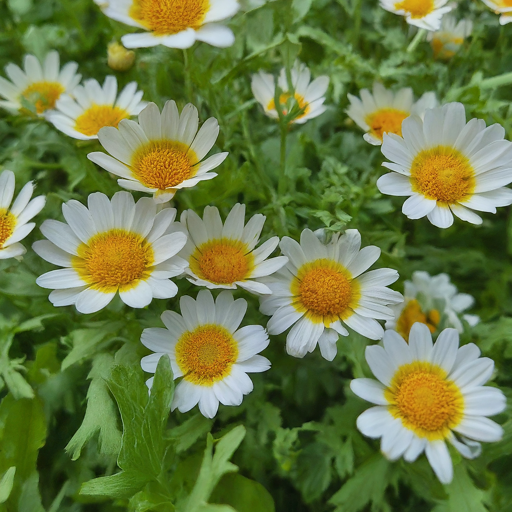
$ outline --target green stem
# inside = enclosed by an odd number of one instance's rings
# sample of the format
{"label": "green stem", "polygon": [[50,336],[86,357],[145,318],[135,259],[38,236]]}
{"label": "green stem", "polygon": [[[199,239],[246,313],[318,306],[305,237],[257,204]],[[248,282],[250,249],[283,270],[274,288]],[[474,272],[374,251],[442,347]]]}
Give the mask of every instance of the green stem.
{"label": "green stem", "polygon": [[288,185],[287,181],[288,181],[286,173],[286,146],[287,142],[288,126],[283,122],[281,122],[280,127],[281,131],[280,154],[280,172],[278,184],[278,192],[279,196],[283,196],[287,191]]}
{"label": "green stem", "polygon": [[485,79],[480,82],[480,89],[486,89],[500,87],[500,86],[512,84],[512,71],[501,75]]}
{"label": "green stem", "polygon": [[193,102],[193,94],[191,77],[189,57],[188,50],[184,48],[183,52],[184,56],[184,67],[185,83],[188,102]]}
{"label": "green stem", "polygon": [[423,39],[426,34],[426,29],[419,29],[415,36],[407,48],[407,53],[412,53]]}
{"label": "green stem", "polygon": [[361,16],[362,0],[355,0],[353,15],[353,20],[354,26],[352,40],[352,45],[354,49],[358,47],[360,32],[361,22]]}

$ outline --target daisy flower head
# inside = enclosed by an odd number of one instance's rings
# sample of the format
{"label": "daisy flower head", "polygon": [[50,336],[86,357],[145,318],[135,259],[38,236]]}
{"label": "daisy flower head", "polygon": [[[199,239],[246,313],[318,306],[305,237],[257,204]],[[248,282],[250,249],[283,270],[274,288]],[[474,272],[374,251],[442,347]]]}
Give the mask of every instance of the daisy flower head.
{"label": "daisy flower head", "polygon": [[446,5],[449,0],[380,0],[381,7],[388,11],[405,17],[408,24],[431,31],[438,30],[441,25],[441,20],[444,14],[445,14],[453,9],[453,5]]}
{"label": "daisy flower head", "polygon": [[210,172],[224,161],[229,153],[218,153],[202,161],[214,145],[219,133],[219,125],[215,118],[209,118],[198,131],[199,118],[197,108],[191,104],[187,104],[179,115],[175,101],[167,101],[161,113],[155,103],[150,103],[139,113],[138,122],[124,119],[119,122],[118,128],[110,127],[102,128],[98,134],[99,141],[110,155],[100,152],[89,153],[88,158],[106,170],[120,177],[117,184],[129,190],[152,193],[156,203],[164,203],[172,199],[178,189],[194,186],[201,181],[214,178],[218,174]]}
{"label": "daisy flower head", "polygon": [[176,295],[178,288],[170,279],[183,273],[185,262],[176,256],[186,243],[186,235],[180,232],[165,234],[176,217],[176,210],[169,208],[156,212],[156,204],[149,198],[142,198],[136,204],[130,192],[117,192],[110,201],[107,196],[98,192],[88,196],[88,208],[73,199],[63,205],[62,210],[66,223],[47,219],[40,228],[47,239],[33,243],[33,250],[46,261],[64,268],[43,274],[36,281],[40,287],[52,289],[49,299],[55,307],[74,305],[79,312],[87,314],[97,312],[109,304],[118,291],[122,301],[132,308],[142,308],[150,304],[153,298],[166,299]]}
{"label": "daisy flower head", "polygon": [[500,25],[504,25],[512,22],[512,0],[483,0],[484,3],[497,14],[501,14],[499,21]]}
{"label": "daisy flower head", "polygon": [[27,236],[34,228],[36,223],[28,222],[41,211],[45,204],[46,200],[45,196],[39,196],[31,200],[34,189],[33,183],[29,182],[24,186],[13,203],[12,202],[15,190],[15,176],[13,172],[5,169],[0,175],[0,259],[16,258],[25,254],[26,248],[19,242]]}
{"label": "daisy flower head", "polygon": [[107,76],[102,87],[95,79],[86,80],[83,85],[78,85],[73,92],[74,99],[68,95],[63,95],[56,101],[56,110],[51,110],[47,112],[45,117],[58,129],[70,137],[83,140],[97,139],[99,130],[104,127],[112,127],[116,128],[122,119],[127,119],[140,113],[147,103],[142,101],[143,91],[137,91],[137,85],[134,81],[130,83],[117,95],[118,84],[115,76]]}
{"label": "daisy flower head", "polygon": [[444,273],[431,277],[427,272],[417,271],[412,274],[412,281],[406,280],[404,284],[404,302],[391,307],[395,313],[395,318],[386,322],[385,328],[397,331],[407,342],[412,325],[417,322],[426,324],[432,334],[438,333],[443,326],[454,327],[460,334],[464,330],[461,318],[467,321],[469,325],[474,326],[479,322],[479,316],[462,313],[474,304],[474,299],[470,294],[459,293],[455,285],[450,282],[450,277]]}
{"label": "daisy flower head", "polygon": [[438,105],[435,93],[431,92],[426,93],[415,103],[412,88],[402,88],[394,93],[376,81],[373,85],[373,93],[366,89],[360,90],[360,98],[348,94],[350,105],[346,113],[358,126],[366,132],[362,137],[372,145],[381,145],[384,133],[394,133],[398,135],[402,134],[402,121],[411,115],[424,116],[426,109],[432,108]]}
{"label": "daisy flower head", "polygon": [[198,286],[205,286],[210,289],[219,288],[235,289],[239,287],[256,294],[271,294],[269,287],[256,279],[272,274],[283,267],[289,260],[283,256],[267,259],[276,248],[279,242],[279,237],[273,237],[256,249],[266,217],[260,214],[254,215],[245,226],[245,204],[236,204],[231,210],[223,225],[218,209],[210,206],[206,206],[202,219],[192,210],[183,211],[180,219],[188,235],[187,243],[179,255],[189,263],[186,271],[189,281]]}
{"label": "daisy flower head", "polygon": [[153,47],[161,44],[168,47],[184,49],[189,48],[198,40],[220,48],[232,46],[235,40],[233,32],[227,27],[218,23],[235,15],[240,7],[237,0],[109,0],[107,6],[102,9],[104,14],[115,20],[147,31],[142,33],[124,35],[121,40],[125,48],[132,48]]}
{"label": "daisy flower head", "polygon": [[472,20],[464,19],[457,22],[456,18],[450,15],[447,15],[443,17],[440,29],[434,32],[428,32],[427,39],[431,44],[435,58],[444,59],[449,59],[457,53],[462,45],[465,39],[471,35],[473,26]]}
{"label": "daisy flower head", "polygon": [[410,219],[418,219],[426,216],[432,224],[440,228],[449,228],[453,223],[453,214],[461,219],[474,224],[481,224],[483,219],[471,210],[496,213],[496,207],[505,206],[512,204],[512,191],[504,186],[512,182],[512,143],[504,139],[505,131],[498,123],[488,127],[482,119],[471,119],[467,124],[464,107],[461,103],[451,103],[427,111],[424,120],[414,115],[403,121],[402,137],[392,134],[385,134],[381,151],[390,161],[381,164],[392,171],[378,179],[377,186],[381,193],[397,196],[410,196],[403,204],[402,212]]}
{"label": "daisy flower head", "polygon": [[[329,76],[320,76],[311,82],[311,74],[309,69],[303,64],[296,61],[291,71],[291,84],[288,83],[285,69],[281,70],[278,80],[278,85],[281,91],[279,99],[279,107],[283,115],[287,115],[290,109],[297,108],[297,116],[289,122],[303,125],[307,120],[320,116],[327,109],[324,105],[326,92],[329,84]],[[275,105],[276,87],[274,76],[261,71],[252,77],[251,88],[256,99],[262,106],[266,115],[277,120],[279,115]]]}
{"label": "daisy flower head", "polygon": [[[269,338],[263,327],[255,324],[239,328],[247,309],[247,302],[243,299],[234,300],[231,291],[222,291],[215,301],[210,291],[202,289],[195,300],[187,295],[180,298],[181,315],[172,311],[166,311],[160,316],[166,328],[148,328],[142,332],[141,342],[154,353],[141,359],[142,370],[155,374],[159,359],[163,356],[169,356],[175,380],[181,378],[175,390],[172,408],[186,413],[198,404],[201,413],[208,418],[212,418],[217,414],[219,403],[230,406],[237,406],[241,404],[244,396],[253,391],[253,384],[247,373],[265,372],[271,365],[269,359],[257,354],[268,346]],[[153,377],[146,382],[150,390],[153,383]]]}
{"label": "daisy flower head", "polygon": [[5,71],[11,82],[0,76],[0,94],[5,100],[0,101],[0,106],[12,112],[28,112],[32,110],[38,115],[42,115],[48,110],[54,108],[56,102],[64,92],[70,94],[81,79],[81,75],[76,73],[78,66],[76,62],[70,62],[61,68],[59,54],[55,51],[50,51],[45,57],[44,62],[40,62],[34,55],[25,55],[23,70],[16,65],[11,63],[6,66]]}
{"label": "daisy flower head", "polygon": [[459,333],[454,329],[444,329],[434,345],[428,327],[420,322],[412,327],[408,343],[394,331],[386,331],[382,346],[377,345],[366,347],[366,359],[377,380],[364,378],[354,379],[349,386],[356,395],[376,405],[362,413],[357,420],[357,427],[365,435],[372,438],[381,438],[381,451],[389,460],[396,460],[403,456],[407,462],[414,462],[423,451],[436,475],[443,484],[451,483],[453,475],[452,462],[446,442],[450,443],[466,458],[473,459],[481,453],[481,442],[495,442],[501,439],[503,431],[501,426],[486,417],[500,413],[505,409],[506,401],[504,394],[497,388],[484,386],[493,373],[494,363],[490,358],[480,358],[480,351],[476,345],[471,343],[459,348]]}
{"label": "daisy flower head", "polygon": [[261,313],[272,316],[267,327],[270,334],[280,334],[293,325],[286,338],[286,351],[294,357],[304,357],[307,352],[312,352],[318,343],[323,358],[333,360],[337,352],[336,344],[339,335],[348,336],[347,326],[362,335],[373,340],[381,339],[385,331],[377,321],[393,319],[393,312],[387,305],[400,303],[404,299],[400,293],[391,290],[386,287],[398,279],[398,273],[391,269],[366,270],[378,260],[381,250],[374,245],[361,249],[361,234],[355,229],[347,230],[343,236],[335,235],[329,243],[323,244],[312,231],[306,229],[301,233],[300,244],[286,236],[280,242],[281,251],[289,258],[289,264],[265,281],[273,295],[261,297]]}

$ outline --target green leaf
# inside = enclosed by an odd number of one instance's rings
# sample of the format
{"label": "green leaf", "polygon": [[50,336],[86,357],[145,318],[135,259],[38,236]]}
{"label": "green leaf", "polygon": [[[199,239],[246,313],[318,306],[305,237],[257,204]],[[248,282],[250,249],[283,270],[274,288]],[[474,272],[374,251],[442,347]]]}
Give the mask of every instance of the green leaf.
{"label": "green leaf", "polygon": [[184,422],[184,423],[168,431],[167,436],[170,439],[174,440],[176,444],[175,447],[177,453],[183,452],[189,448],[201,437],[206,435],[206,433],[210,432],[213,422],[212,420],[205,418],[202,414],[198,413]]}
{"label": "green leaf", "polygon": [[292,22],[296,23],[306,16],[312,6],[313,0],[293,0],[292,5],[292,9],[294,17]]}
{"label": "green leaf", "polygon": [[297,460],[298,473],[297,476],[297,482],[306,503],[310,503],[320,497],[330,484],[332,469],[332,459],[333,455],[330,449],[325,445],[321,443],[312,443],[302,450]]}
{"label": "green leaf", "polygon": [[16,467],[12,466],[5,472],[0,481],[0,503],[5,503],[9,497],[13,487],[14,482],[14,478],[16,471]]}
{"label": "green leaf", "polygon": [[127,470],[111,476],[97,478],[83,484],[79,493],[85,495],[102,496],[114,498],[130,498],[144,487],[148,481],[147,475],[137,471]]}

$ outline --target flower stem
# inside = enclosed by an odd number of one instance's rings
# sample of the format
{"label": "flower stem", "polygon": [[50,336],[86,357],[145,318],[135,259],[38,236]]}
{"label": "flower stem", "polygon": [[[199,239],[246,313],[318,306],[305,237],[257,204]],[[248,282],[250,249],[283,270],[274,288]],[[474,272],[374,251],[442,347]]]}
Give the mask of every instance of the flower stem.
{"label": "flower stem", "polygon": [[183,52],[184,58],[184,73],[186,92],[188,101],[191,102],[193,101],[193,96],[191,76],[189,57],[188,50],[184,48]]}
{"label": "flower stem", "polygon": [[512,84],[512,72],[511,72],[489,78],[485,79],[480,82],[480,89],[487,89],[499,87],[505,85]]}
{"label": "flower stem", "polygon": [[407,53],[412,53],[423,39],[426,34],[426,29],[419,29],[415,36],[407,48]]}
{"label": "flower stem", "polygon": [[355,3],[353,13],[353,23],[352,44],[353,48],[357,48],[359,43],[360,30],[361,24],[361,16],[362,0],[355,0]]}
{"label": "flower stem", "polygon": [[278,192],[279,196],[283,196],[287,191],[288,185],[287,181],[288,181],[286,173],[286,149],[288,129],[287,123],[281,122],[280,127],[281,131],[280,154],[280,172],[278,184]]}

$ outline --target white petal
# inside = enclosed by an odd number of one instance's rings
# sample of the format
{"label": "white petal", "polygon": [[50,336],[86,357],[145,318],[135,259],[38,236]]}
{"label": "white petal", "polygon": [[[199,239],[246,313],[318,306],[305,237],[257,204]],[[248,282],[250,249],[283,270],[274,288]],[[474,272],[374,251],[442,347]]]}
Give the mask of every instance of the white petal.
{"label": "white petal", "polygon": [[384,406],[389,405],[388,401],[384,395],[385,387],[379,382],[373,379],[363,378],[359,378],[351,381],[350,386],[351,389],[356,395],[365,400],[375,404]]}
{"label": "white petal", "polygon": [[459,344],[459,333],[454,329],[449,328],[443,330],[437,339],[432,352],[432,363],[441,367],[449,374],[455,362]]}
{"label": "white petal", "polygon": [[489,418],[476,416],[465,416],[459,425],[453,428],[453,430],[473,440],[485,442],[496,442],[501,440],[503,436],[503,428]]}
{"label": "white petal", "polygon": [[383,347],[376,345],[366,347],[365,352],[365,356],[372,372],[379,381],[386,386],[389,386],[398,366],[389,356]]}
{"label": "white petal", "polygon": [[80,293],[75,304],[76,308],[80,313],[87,314],[94,313],[104,308],[111,302],[115,295],[115,292],[105,293],[99,291],[92,288],[88,288]]}
{"label": "white petal", "polygon": [[450,227],[453,223],[453,216],[451,211],[449,207],[445,206],[440,206],[439,204],[434,207],[434,209],[427,214],[427,217],[432,224],[437,227],[444,229]]}
{"label": "white petal", "polygon": [[471,416],[491,416],[503,412],[506,407],[506,397],[500,389],[487,386],[485,387],[480,387],[464,393],[464,414]]}
{"label": "white petal", "polygon": [[357,428],[366,436],[373,438],[377,438],[382,437],[395,420],[388,411],[387,407],[377,406],[364,411],[357,419]]}
{"label": "white petal", "polygon": [[439,480],[444,484],[449,484],[453,478],[453,465],[446,445],[444,441],[441,440],[437,441],[430,441],[427,445],[425,451],[428,460]]}
{"label": "white petal", "polygon": [[120,296],[122,301],[127,305],[134,308],[141,308],[145,307],[150,304],[153,298],[152,290],[149,284],[145,281],[140,280],[137,285],[129,289],[130,290],[120,291]]}

